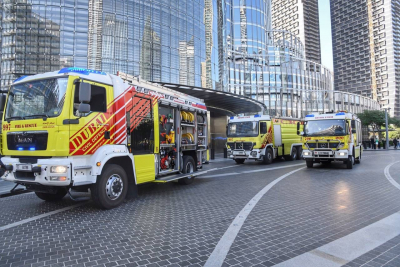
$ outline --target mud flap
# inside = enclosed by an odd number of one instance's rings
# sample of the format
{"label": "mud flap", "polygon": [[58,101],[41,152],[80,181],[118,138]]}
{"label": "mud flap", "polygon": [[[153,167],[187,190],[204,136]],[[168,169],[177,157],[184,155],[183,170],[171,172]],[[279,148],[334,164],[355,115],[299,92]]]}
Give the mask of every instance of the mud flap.
{"label": "mud flap", "polygon": [[137,186],[135,182],[131,182],[130,184],[129,182],[128,191],[126,196],[126,200],[132,200],[138,197],[138,191]]}

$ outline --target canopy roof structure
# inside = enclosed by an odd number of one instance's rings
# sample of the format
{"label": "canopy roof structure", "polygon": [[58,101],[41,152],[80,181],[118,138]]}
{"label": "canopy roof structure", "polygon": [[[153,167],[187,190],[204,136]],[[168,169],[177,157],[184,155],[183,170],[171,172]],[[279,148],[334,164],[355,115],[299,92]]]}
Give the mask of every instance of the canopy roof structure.
{"label": "canopy roof structure", "polygon": [[208,110],[212,111],[221,115],[226,115],[228,116],[246,113],[258,113],[263,111],[267,108],[263,103],[253,99],[243,96],[226,92],[209,89],[200,87],[168,83],[158,82],[161,85],[174,90],[193,96],[197,98],[203,99]]}

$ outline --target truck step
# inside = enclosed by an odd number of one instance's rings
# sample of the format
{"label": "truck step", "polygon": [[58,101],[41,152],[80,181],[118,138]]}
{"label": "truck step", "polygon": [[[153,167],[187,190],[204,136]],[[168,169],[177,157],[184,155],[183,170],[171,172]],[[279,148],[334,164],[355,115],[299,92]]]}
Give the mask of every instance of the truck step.
{"label": "truck step", "polygon": [[162,177],[158,178],[157,177],[155,181],[152,182],[163,183],[169,182],[173,181],[188,177],[193,177],[201,175],[206,173],[209,171],[198,171],[193,173],[187,174],[178,174],[170,176]]}

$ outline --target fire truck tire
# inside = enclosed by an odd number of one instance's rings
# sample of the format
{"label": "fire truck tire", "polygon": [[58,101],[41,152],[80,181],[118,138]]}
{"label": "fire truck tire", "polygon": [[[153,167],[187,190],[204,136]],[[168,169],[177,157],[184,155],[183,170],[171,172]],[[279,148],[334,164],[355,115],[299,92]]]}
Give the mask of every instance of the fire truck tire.
{"label": "fire truck tire", "polygon": [[122,167],[116,164],[110,164],[103,167],[102,174],[98,176],[96,184],[93,184],[91,188],[91,193],[92,199],[97,207],[104,209],[110,209],[114,208],[118,206],[124,201],[127,194],[128,188],[128,179],[126,173]]}
{"label": "fire truck tire", "polygon": [[[195,162],[192,156],[186,155],[184,156],[183,157],[183,168],[182,172],[185,174],[187,173],[191,173],[195,172],[195,168],[196,168]],[[191,184],[194,180],[194,177],[187,177],[178,180],[178,183],[183,185],[187,185]]]}
{"label": "fire truck tire", "polygon": [[354,158],[353,156],[349,156],[349,157],[346,163],[347,169],[352,169],[354,164]]}
{"label": "fire truck tire", "polygon": [[292,147],[291,154],[287,156],[285,156],[285,160],[290,161],[296,160],[297,159],[297,155],[298,151],[297,151],[296,147]]}
{"label": "fire truck tire", "polygon": [[62,187],[57,189],[57,193],[56,194],[37,192],[35,192],[36,196],[43,200],[51,202],[58,201],[59,201],[64,198],[65,195],[67,194],[68,190],[67,188]]}
{"label": "fire truck tire", "polygon": [[307,168],[313,168],[313,160],[306,160],[306,164]]}
{"label": "fire truck tire", "polygon": [[263,163],[267,165],[271,164],[273,160],[273,155],[272,150],[271,148],[267,148],[264,156],[263,157]]}
{"label": "fire truck tire", "polygon": [[301,146],[298,146],[297,149],[297,160],[301,160],[303,158],[302,155],[302,150],[303,150]]}
{"label": "fire truck tire", "polygon": [[245,160],[246,159],[235,159],[235,162],[238,164],[244,164]]}

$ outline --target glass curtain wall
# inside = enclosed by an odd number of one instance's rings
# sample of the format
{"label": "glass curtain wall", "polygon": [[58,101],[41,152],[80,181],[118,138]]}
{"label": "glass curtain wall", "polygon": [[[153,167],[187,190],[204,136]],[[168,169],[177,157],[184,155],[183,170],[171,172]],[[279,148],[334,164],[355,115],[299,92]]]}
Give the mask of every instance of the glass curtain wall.
{"label": "glass curtain wall", "polygon": [[111,73],[122,71],[149,81],[169,83],[208,88],[240,94],[263,102],[267,106],[266,113],[271,115],[300,117],[309,112],[334,110],[337,105],[346,105],[348,97],[363,106],[375,106],[366,100],[334,93],[332,87],[332,74],[321,65],[305,60],[304,46],[298,38],[289,32],[272,29],[270,0],[81,0],[0,0],[1,89],[7,89],[8,85],[18,77],[56,70],[72,66],[95,69]]}
{"label": "glass curtain wall", "polygon": [[192,85],[217,89],[222,87],[223,72],[223,47],[224,43],[222,27],[223,19],[222,0],[80,0],[2,0],[0,4],[2,53],[1,64],[1,84],[3,88],[22,75],[30,75],[71,66],[96,69],[111,73],[122,71],[150,81]]}

